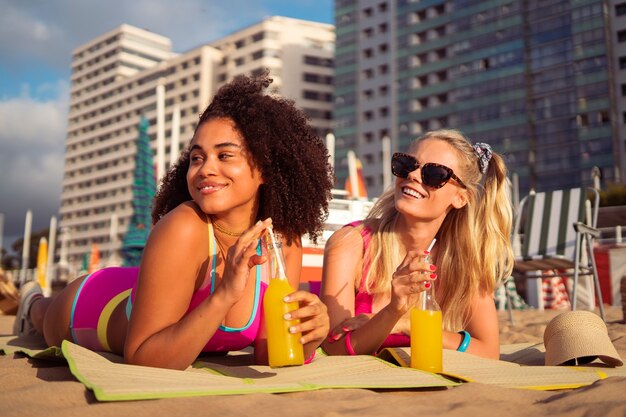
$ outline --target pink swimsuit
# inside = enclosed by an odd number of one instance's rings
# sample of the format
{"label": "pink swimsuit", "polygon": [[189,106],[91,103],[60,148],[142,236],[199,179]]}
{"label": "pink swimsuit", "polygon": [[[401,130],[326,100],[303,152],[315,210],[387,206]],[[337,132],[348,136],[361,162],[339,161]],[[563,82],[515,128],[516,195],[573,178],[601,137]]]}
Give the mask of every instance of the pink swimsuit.
{"label": "pink swimsuit", "polygon": [[[366,257],[370,242],[371,242],[372,232],[369,227],[363,227],[361,230],[361,234],[364,244],[363,250],[364,258],[361,283],[358,291],[355,296],[355,316],[362,314],[368,314],[372,313],[373,295],[367,292],[365,285],[365,277],[370,267],[370,263],[369,258]],[[406,347],[410,346],[410,337],[402,333],[393,333],[388,336],[379,349],[382,349],[388,347]],[[362,223],[361,221],[357,221],[348,224],[347,226],[356,227]]]}
{"label": "pink swimsuit", "polygon": [[[95,272],[86,277],[77,291],[72,308],[70,323],[70,330],[75,343],[95,351],[110,351],[106,336],[109,319],[114,309],[122,302],[126,302],[126,314],[129,319],[132,309],[132,304],[135,298],[137,280],[139,272],[139,267],[110,267]],[[203,348],[203,352],[222,352],[240,350],[250,345],[255,341],[260,327],[262,302],[269,278],[267,263],[256,267],[255,292],[252,313],[246,325],[240,328],[221,326]],[[211,255],[211,267],[201,286],[193,294],[186,315],[215,291],[215,277],[217,253],[217,245],[210,221],[208,225],[209,241],[209,251]],[[261,254],[261,246],[259,242],[257,253]]]}

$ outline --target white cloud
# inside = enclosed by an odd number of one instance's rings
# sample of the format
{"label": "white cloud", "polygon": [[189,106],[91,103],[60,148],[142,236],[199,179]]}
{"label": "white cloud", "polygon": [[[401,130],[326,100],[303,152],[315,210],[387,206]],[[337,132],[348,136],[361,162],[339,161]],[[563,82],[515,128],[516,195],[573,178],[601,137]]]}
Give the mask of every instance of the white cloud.
{"label": "white cloud", "polygon": [[28,209],[33,210],[33,232],[47,227],[51,216],[58,212],[62,178],[66,129],[68,87],[66,81],[60,81],[57,85],[44,87],[56,90],[58,99],[46,101],[37,100],[28,93],[29,89],[24,89],[20,97],[0,100],[0,177],[0,210],[5,216],[5,236],[4,246],[9,247],[17,237],[22,234],[25,214]]}
{"label": "white cloud", "polygon": [[20,58],[27,63],[42,61],[58,70],[68,69],[71,58],[71,51],[78,46],[124,23],[147,29],[172,39],[175,51],[182,52],[234,31],[263,17],[265,13],[260,4],[243,0],[230,0],[224,4],[203,0],[138,0],[134,1],[112,0],[106,2],[90,0],[59,0],[48,2],[31,2],[20,0],[1,0],[0,11],[0,56],[13,58],[10,63],[5,61],[2,65],[11,66],[14,71],[22,69],[15,58]]}

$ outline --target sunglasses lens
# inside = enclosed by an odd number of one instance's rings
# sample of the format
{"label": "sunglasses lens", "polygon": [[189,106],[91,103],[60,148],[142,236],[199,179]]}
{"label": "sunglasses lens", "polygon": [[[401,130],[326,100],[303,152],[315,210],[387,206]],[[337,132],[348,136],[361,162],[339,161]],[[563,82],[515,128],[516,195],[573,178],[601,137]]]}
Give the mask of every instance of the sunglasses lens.
{"label": "sunglasses lens", "polygon": [[422,168],[422,178],[424,183],[428,186],[435,188],[439,188],[446,184],[449,180],[451,178],[451,174],[445,167],[431,164],[425,164]]}
{"label": "sunglasses lens", "polygon": [[407,178],[410,172],[414,171],[417,167],[417,163],[415,159],[409,156],[401,155],[394,155],[392,159],[392,173],[396,176],[402,178]]}

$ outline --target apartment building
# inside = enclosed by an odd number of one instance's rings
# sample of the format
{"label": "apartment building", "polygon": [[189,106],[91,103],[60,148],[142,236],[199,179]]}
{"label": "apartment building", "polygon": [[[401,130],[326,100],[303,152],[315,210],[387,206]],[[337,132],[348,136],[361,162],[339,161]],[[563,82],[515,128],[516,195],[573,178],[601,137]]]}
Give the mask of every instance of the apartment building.
{"label": "apartment building", "polygon": [[[611,64],[614,83],[615,107],[613,114],[616,123],[616,130],[615,153],[618,155],[626,155],[626,1],[620,0],[611,0],[609,3],[608,12],[610,16],[611,23],[610,34],[611,55],[612,60]],[[620,173],[622,181],[626,181],[626,163],[622,163],[620,167]]]}
{"label": "apartment building", "polygon": [[340,180],[347,175],[344,155],[352,148],[364,162],[364,173],[368,189],[374,196],[382,191],[384,181],[382,140],[386,135],[391,141],[391,150],[405,150],[412,139],[427,131],[443,127],[458,128],[475,141],[487,142],[505,156],[510,171],[517,174],[522,194],[530,189],[547,190],[591,184],[592,167],[599,167],[604,181],[619,181],[623,179],[624,150],[616,135],[618,121],[614,116],[614,87],[611,60],[610,21],[605,2],[600,0],[567,1],[471,0],[438,0],[426,1],[404,0],[337,0],[335,4],[336,38],[335,99],[337,174]]}
{"label": "apartment building", "polygon": [[329,131],[332,118],[332,91],[334,31],[331,25],[279,17],[270,17],[256,24],[184,53],[174,53],[169,38],[139,28],[123,25],[90,41],[74,50],[72,60],[72,80],[60,214],[61,237],[70,271],[77,271],[94,243],[98,245],[103,264],[113,258],[119,248],[132,214],[132,192],[135,146],[140,118],[145,116],[149,122],[148,132],[155,157],[156,176],[161,177],[191,138],[198,117],[219,87],[237,75],[256,73],[268,67],[274,81],[272,92],[291,98],[311,117],[312,124],[321,136]]}

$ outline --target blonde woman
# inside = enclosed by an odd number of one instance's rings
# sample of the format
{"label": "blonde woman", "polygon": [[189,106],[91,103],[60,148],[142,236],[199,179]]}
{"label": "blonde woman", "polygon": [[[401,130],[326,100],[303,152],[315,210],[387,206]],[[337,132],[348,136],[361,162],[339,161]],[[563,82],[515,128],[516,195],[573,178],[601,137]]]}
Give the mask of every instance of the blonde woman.
{"label": "blonde woman", "polygon": [[[335,232],[328,242],[325,249],[321,298],[328,308],[331,332],[322,347],[332,355],[371,354],[386,346],[409,346],[410,325],[408,315],[411,295],[435,286],[436,299],[443,312],[443,347],[491,358],[499,357],[499,331],[493,293],[499,282],[510,275],[513,263],[510,236],[512,211],[507,188],[506,168],[502,158],[483,142],[473,145],[460,132],[453,130],[430,131],[410,145],[409,153],[395,153],[392,159],[392,171],[396,178],[394,186],[384,192],[364,221],[353,223]],[[430,252],[431,263],[423,262],[423,255],[435,237],[437,242]]]}

